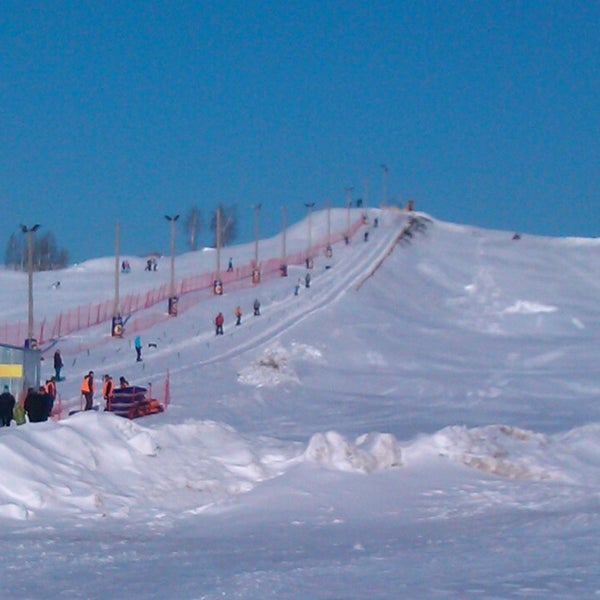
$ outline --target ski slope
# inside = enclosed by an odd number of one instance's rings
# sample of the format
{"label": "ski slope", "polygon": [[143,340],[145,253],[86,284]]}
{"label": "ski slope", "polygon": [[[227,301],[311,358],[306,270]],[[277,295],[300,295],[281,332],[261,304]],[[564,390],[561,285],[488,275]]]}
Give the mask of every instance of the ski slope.
{"label": "ski slope", "polygon": [[[157,386],[169,371],[172,403],[166,412],[132,422],[103,412],[79,413],[60,421],[0,429],[0,515],[7,558],[3,594],[5,598],[421,598],[592,598],[600,593],[596,546],[600,527],[600,409],[597,377],[599,321],[597,304],[600,246],[597,240],[532,238],[437,221],[425,215],[426,229],[398,239],[407,223],[406,213],[369,209],[381,222],[364,243],[361,230],[350,245],[334,245],[332,258],[316,257],[311,286],[294,295],[294,285],[307,269],[291,266],[288,277],[226,288],[223,296],[200,292],[187,300],[177,318],[165,318],[166,306],[155,306],[129,320],[154,324],[140,332],[144,343],[143,363],[136,363],[131,331],[121,340],[110,338],[108,324],[57,341],[46,349],[48,359],[57,345],[64,352],[66,380],[59,387],[66,408],[78,405],[80,377],[90,370]],[[60,290],[50,290],[52,274],[36,274],[38,309],[54,315],[64,307],[109,296],[114,260],[109,257],[62,272]],[[202,252],[177,258],[180,278],[214,264],[214,255]],[[124,289],[146,289],[169,277],[167,272],[145,273],[135,268]],[[11,316],[24,309],[10,305],[16,289],[25,289],[14,273],[0,273],[15,284],[0,286],[0,300]],[[290,246],[304,247],[306,222],[290,232]],[[219,309],[225,313],[225,336],[214,335],[213,318]],[[261,254],[277,256],[280,240],[261,240]],[[254,251],[250,246],[230,248],[237,264]],[[314,213],[315,236],[326,231],[325,213]],[[243,307],[242,326],[233,325],[235,305]],[[251,315],[255,296],[261,299],[261,316]],[[333,218],[342,227],[347,219],[343,210]]]}

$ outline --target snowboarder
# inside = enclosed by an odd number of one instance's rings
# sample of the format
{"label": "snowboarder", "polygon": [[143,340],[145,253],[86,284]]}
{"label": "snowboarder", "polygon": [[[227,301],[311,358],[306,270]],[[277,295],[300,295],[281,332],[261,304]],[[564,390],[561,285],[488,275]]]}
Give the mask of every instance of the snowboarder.
{"label": "snowboarder", "polygon": [[84,377],[82,381],[80,390],[82,395],[85,399],[85,406],[84,410],[91,410],[93,407],[94,381],[94,372],[89,370],[89,373]]}
{"label": "snowboarder", "polygon": [[135,338],[134,342],[134,346],[136,351],[136,361],[138,362],[142,361],[141,353],[142,351],[142,347],[141,338],[138,334]]}
{"label": "snowboarder", "polygon": [[11,421],[13,417],[13,412],[16,402],[14,396],[10,393],[8,385],[5,384],[3,392],[0,396],[0,427],[6,426],[10,426]]}
{"label": "snowboarder", "polygon": [[257,299],[255,299],[253,306],[253,312],[254,316],[259,316],[260,314],[260,301]]}
{"label": "snowboarder", "polygon": [[54,354],[53,360],[53,364],[55,372],[55,377],[56,381],[61,381],[61,370],[63,366],[63,363],[60,351],[61,350],[57,349]]}
{"label": "snowboarder", "polygon": [[222,313],[223,312],[219,312],[215,319],[216,333],[216,335],[223,335],[223,331],[224,317]]}
{"label": "snowboarder", "polygon": [[236,322],[236,326],[237,326],[241,325],[241,321],[242,313],[241,307],[238,305],[235,310]]}

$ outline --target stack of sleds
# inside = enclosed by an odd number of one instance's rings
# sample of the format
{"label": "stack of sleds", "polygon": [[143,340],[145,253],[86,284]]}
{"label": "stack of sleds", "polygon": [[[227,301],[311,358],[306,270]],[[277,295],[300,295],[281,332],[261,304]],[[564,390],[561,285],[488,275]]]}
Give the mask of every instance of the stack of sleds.
{"label": "stack of sleds", "polygon": [[156,399],[148,397],[147,388],[136,386],[130,386],[128,387],[115,389],[112,398],[106,409],[120,416],[132,419],[152,414],[163,412],[165,407]]}

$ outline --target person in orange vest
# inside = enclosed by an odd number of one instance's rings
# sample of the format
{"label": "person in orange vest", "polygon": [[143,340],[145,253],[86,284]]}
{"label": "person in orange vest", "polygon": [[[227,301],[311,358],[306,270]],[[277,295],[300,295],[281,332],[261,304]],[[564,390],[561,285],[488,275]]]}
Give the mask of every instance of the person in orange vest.
{"label": "person in orange vest", "polygon": [[110,410],[110,407],[113,395],[114,387],[114,383],[112,378],[109,374],[105,374],[104,377],[102,392],[103,397],[105,400],[105,406],[106,410]]}
{"label": "person in orange vest", "polygon": [[85,405],[84,410],[91,410],[93,407],[94,381],[94,371],[90,371],[83,379],[81,386],[81,392],[85,399]]}
{"label": "person in orange vest", "polygon": [[222,313],[223,312],[219,312],[215,319],[216,333],[216,335],[223,335],[223,331],[224,317]]}
{"label": "person in orange vest", "polygon": [[241,325],[241,321],[242,313],[241,307],[238,305],[235,310],[236,321],[236,325]]}
{"label": "person in orange vest", "polygon": [[55,380],[55,376],[53,376],[48,380],[46,381],[45,386],[45,392],[51,400],[50,407],[49,416],[51,416],[52,411],[56,397],[57,393],[56,385]]}

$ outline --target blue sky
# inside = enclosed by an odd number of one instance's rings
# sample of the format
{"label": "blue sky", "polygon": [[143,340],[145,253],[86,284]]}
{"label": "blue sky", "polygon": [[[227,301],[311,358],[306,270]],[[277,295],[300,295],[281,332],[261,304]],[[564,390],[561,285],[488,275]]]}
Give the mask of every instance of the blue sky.
{"label": "blue sky", "polygon": [[[253,239],[253,205],[261,202],[260,237],[275,234],[281,227],[281,206],[287,206],[288,223],[304,217],[306,202],[343,206],[348,186],[372,205],[382,202],[382,164],[386,164],[388,199],[403,203],[408,198],[437,218],[480,226],[548,235],[596,236],[600,185],[600,4],[593,2],[488,2],[368,1],[204,2],[25,2],[6,0],[0,9],[0,214],[3,229],[0,251],[21,222],[53,232],[75,261],[113,253],[115,220],[121,221],[123,253],[169,252],[169,228],[163,214],[185,213],[198,204],[206,219],[218,202],[237,206],[242,241]],[[178,232],[178,249],[184,250],[183,235]]]}

